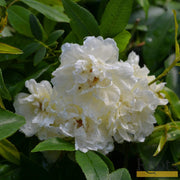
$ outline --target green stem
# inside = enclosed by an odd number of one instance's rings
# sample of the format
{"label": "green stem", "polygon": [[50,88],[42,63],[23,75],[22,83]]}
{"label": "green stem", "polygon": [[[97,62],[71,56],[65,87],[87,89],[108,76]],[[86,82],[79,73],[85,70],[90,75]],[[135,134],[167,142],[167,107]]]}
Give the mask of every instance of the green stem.
{"label": "green stem", "polygon": [[41,41],[37,40],[36,41],[50,51],[50,53],[54,56],[56,56],[51,48]]}
{"label": "green stem", "polygon": [[8,8],[14,4],[15,3],[19,1],[20,0],[15,0],[11,2],[7,7]]}
{"label": "green stem", "polygon": [[149,85],[150,85],[157,81],[161,79],[168,74],[171,69],[175,66],[177,66],[175,65],[179,62],[177,61],[180,61],[180,56],[176,58],[169,67],[164,70],[158,77],[149,83]]}

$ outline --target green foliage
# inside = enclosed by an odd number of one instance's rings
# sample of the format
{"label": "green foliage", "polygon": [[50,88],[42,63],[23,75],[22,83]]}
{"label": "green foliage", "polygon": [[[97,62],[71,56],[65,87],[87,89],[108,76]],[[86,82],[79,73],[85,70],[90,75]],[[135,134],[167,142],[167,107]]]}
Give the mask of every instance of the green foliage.
{"label": "green foliage", "polygon": [[21,1],[29,6],[34,9],[41,13],[45,16],[51,20],[59,22],[69,22],[69,20],[67,16],[63,13],[63,9],[62,6],[53,6],[47,5],[43,3],[39,2],[35,0],[21,0]]}
{"label": "green foliage", "polygon": [[4,139],[0,141],[0,155],[2,156],[10,162],[11,162],[18,165],[20,164],[20,154],[14,145],[9,141],[5,139]]}
{"label": "green foliage", "polygon": [[62,139],[58,138],[52,138],[47,140],[46,140],[38,144],[32,151],[32,152],[45,151],[55,150],[70,151],[74,151],[75,149],[73,144]]}
{"label": "green foliage", "polygon": [[0,140],[1,140],[10,136],[18,130],[25,122],[24,118],[21,116],[15,114],[6,110],[0,109]]}
{"label": "green foliage", "polygon": [[30,11],[22,7],[17,5],[14,5],[9,8],[8,9],[8,19],[10,23],[16,31],[20,32],[19,33],[29,37],[33,37],[32,36],[29,20],[29,17],[31,13]]}
{"label": "green foliage", "polygon": [[22,54],[23,52],[19,49],[12,46],[8,45],[4,43],[0,43],[0,53],[5,54]]}
{"label": "green foliage", "polygon": [[82,169],[87,179],[88,180],[106,180],[108,177],[108,168],[107,166],[101,158],[93,152],[89,151],[87,153],[83,153],[79,151],[76,151],[76,160]]}
{"label": "green foliage", "polygon": [[128,44],[131,37],[131,34],[127,31],[125,30],[123,31],[116,36],[114,38],[115,42],[116,40],[117,46],[119,49],[119,51],[120,53],[124,51],[126,48]]}
{"label": "green foliage", "polygon": [[[106,180],[125,180],[136,179],[135,175],[138,168],[141,170],[175,170],[176,166],[180,171],[180,78],[179,74],[180,70],[180,64],[179,39],[180,31],[178,30],[180,14],[180,4],[178,0],[135,0],[53,0],[0,0],[0,108],[0,180],[22,180],[40,179],[47,180],[51,179],[56,180],[62,179],[95,180],[101,179]],[[42,80],[49,80],[53,77],[51,73],[60,65],[59,58],[61,54],[61,47],[65,42],[76,43],[81,43],[86,36],[103,36],[103,38],[113,38],[116,42],[119,49],[120,59],[127,59],[128,52],[135,51],[140,57],[140,66],[146,65],[150,70],[150,74],[158,76],[154,81],[148,85],[158,82],[165,81],[166,85],[162,92],[169,103],[164,106],[159,106],[156,110],[154,115],[157,121],[153,133],[146,138],[145,142],[139,143],[132,143],[114,144],[115,148],[110,154],[104,155],[99,152],[88,151],[86,154],[75,150],[74,142],[70,139],[51,138],[41,142],[35,137],[28,138],[18,131],[25,122],[24,118],[14,113],[13,102],[16,95],[21,91],[28,92],[24,85],[26,80],[33,78],[39,82]],[[61,151],[60,155],[55,163],[49,163],[44,156],[44,150],[50,153],[54,151]],[[174,14],[174,19],[172,9],[175,9]],[[168,167],[163,165],[168,162]],[[140,167],[138,167],[138,161],[140,161]]]}
{"label": "green foliage", "polygon": [[148,15],[149,5],[150,7],[149,2],[148,0],[137,0],[138,2],[143,8],[145,12],[146,16],[147,19]]}
{"label": "green foliage", "polygon": [[44,58],[46,54],[46,48],[45,47],[41,47],[35,54],[33,61],[34,66],[35,66],[41,62]]}
{"label": "green foliage", "polygon": [[122,180],[131,180],[131,177],[128,171],[126,170],[128,169],[123,168],[121,169],[119,169],[115,171],[109,175],[109,180],[117,180],[115,179]]}
{"label": "green foliage", "polygon": [[99,30],[98,25],[95,19],[91,13],[82,7],[77,4],[76,4],[70,0],[62,0],[65,10],[65,11],[68,15],[71,21],[70,20],[70,24],[74,34],[82,41],[84,37],[88,36],[89,35],[93,36],[91,35],[98,36],[99,34]]}
{"label": "green foliage", "polygon": [[171,12],[166,12],[154,19],[153,25],[150,26],[145,38],[145,42],[146,44],[143,48],[143,53],[144,61],[150,70],[153,72],[157,70],[161,64],[163,60],[170,52],[171,48],[174,43],[174,39],[173,22],[173,16]]}
{"label": "green foliage", "polygon": [[2,71],[0,68],[0,97],[4,98],[8,100],[11,100],[11,96],[8,90],[5,85],[2,73]]}
{"label": "green foliage", "polygon": [[127,24],[130,16],[133,2],[133,0],[129,0],[123,1],[125,0],[111,0],[107,5],[104,13],[101,20],[100,28],[101,34],[104,38],[109,37],[113,37],[120,33],[122,31],[123,31]]}
{"label": "green foliage", "polygon": [[4,0],[0,0],[0,6],[4,6],[5,8],[6,4],[6,1]]}

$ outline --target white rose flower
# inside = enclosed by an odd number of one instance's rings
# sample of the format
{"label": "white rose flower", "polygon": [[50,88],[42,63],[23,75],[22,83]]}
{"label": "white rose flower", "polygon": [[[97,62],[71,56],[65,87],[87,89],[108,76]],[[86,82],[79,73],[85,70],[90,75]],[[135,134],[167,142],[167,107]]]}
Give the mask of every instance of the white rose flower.
{"label": "white rose flower", "polygon": [[88,150],[98,150],[106,154],[112,150],[113,150],[113,137],[117,142],[130,141],[144,141],[145,137],[152,133],[155,121],[153,114],[157,106],[166,104],[168,102],[160,98],[157,93],[164,87],[163,83],[157,84],[159,85],[154,84],[150,86],[147,84],[155,77],[148,76],[149,70],[145,67],[142,68],[138,65],[139,61],[139,57],[133,52],[130,54],[126,62],[118,61],[118,49],[114,40],[109,38],[104,40],[102,37],[87,37],[83,45],[73,44],[67,43],[62,46],[61,63],[60,67],[53,72],[54,77],[52,80],[54,87],[64,101],[65,108],[61,115],[64,120],[60,127],[64,134],[68,136],[75,137],[75,144],[76,148],[84,152]]}
{"label": "white rose flower", "polygon": [[30,136],[37,135],[40,140],[43,140],[49,138],[49,137],[60,136],[61,134],[58,126],[54,126],[55,121],[58,117],[56,111],[56,101],[52,101],[51,98],[55,96],[54,90],[52,88],[51,84],[47,81],[43,81],[39,83],[38,83],[33,79],[26,81],[25,85],[28,89],[31,94],[23,93],[19,93],[16,97],[14,102],[14,106],[16,113],[21,115],[25,117],[26,120],[26,124],[19,129],[27,136]]}
{"label": "white rose flower", "polygon": [[122,93],[120,97],[119,106],[116,113],[114,122],[112,126],[114,133],[114,137],[117,142],[121,142],[125,140],[128,141],[132,141],[143,142],[145,139],[145,137],[151,134],[154,128],[154,123],[156,123],[154,116],[154,112],[158,105],[163,105],[167,104],[167,100],[162,98],[157,93],[162,90],[165,84],[163,83],[157,84],[155,83],[149,86],[149,82],[150,82],[156,78],[153,76],[148,76],[149,70],[145,67],[141,68],[138,63],[139,63],[139,57],[133,52],[131,52],[128,57],[127,63],[129,63],[133,67],[134,71],[132,78],[136,81],[134,83],[126,85],[126,90],[123,86],[119,87]]}

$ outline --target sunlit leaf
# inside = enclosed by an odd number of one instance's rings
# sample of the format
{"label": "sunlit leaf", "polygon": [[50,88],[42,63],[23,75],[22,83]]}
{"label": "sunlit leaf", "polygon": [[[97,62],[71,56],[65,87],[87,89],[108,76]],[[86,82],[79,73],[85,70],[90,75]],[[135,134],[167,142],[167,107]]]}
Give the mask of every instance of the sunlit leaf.
{"label": "sunlit leaf", "polygon": [[0,53],[5,54],[22,54],[23,52],[23,51],[19,49],[12,46],[8,45],[4,43],[1,43],[0,41]]}
{"label": "sunlit leaf", "polygon": [[119,53],[123,52],[128,44],[131,37],[131,34],[127,31],[125,30],[123,31],[116,36],[114,38],[115,42],[116,40],[117,46],[119,49]]}
{"label": "sunlit leaf", "polygon": [[11,162],[15,164],[20,164],[20,154],[16,148],[11,142],[6,139],[2,139],[4,140],[0,140],[0,155],[2,156],[10,162]]}
{"label": "sunlit leaf", "polygon": [[21,116],[15,114],[9,111],[5,110],[4,110],[0,108],[0,140],[4,139],[4,138],[8,137],[14,133],[25,123],[25,119]]}
{"label": "sunlit leaf", "polygon": [[154,154],[152,155],[155,156],[161,152],[167,140],[167,132],[166,132],[161,136],[159,144]]}

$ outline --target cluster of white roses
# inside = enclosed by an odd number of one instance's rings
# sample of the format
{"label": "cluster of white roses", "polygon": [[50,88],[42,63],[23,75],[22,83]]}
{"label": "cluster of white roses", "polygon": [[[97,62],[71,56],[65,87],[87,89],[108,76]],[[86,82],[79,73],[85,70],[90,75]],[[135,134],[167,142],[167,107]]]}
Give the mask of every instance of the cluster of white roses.
{"label": "cluster of white roses", "polygon": [[106,154],[114,149],[114,141],[120,143],[124,141],[144,142],[146,136],[150,135],[154,128],[153,124],[156,122],[153,114],[158,105],[165,105],[167,102],[159,92],[163,89],[164,83],[148,85],[155,77],[153,76],[148,76],[149,70],[145,67],[138,66],[139,58],[134,52],[130,53],[127,62],[118,61],[118,49],[114,40],[109,38],[104,40],[102,37],[87,37],[82,46],[75,44],[66,43],[62,46],[61,65],[52,73],[54,77],[52,80],[53,88],[48,81],[43,81],[38,83],[33,79],[26,81],[25,85],[31,94],[19,93],[15,99],[14,106],[17,113],[24,116],[26,120],[26,124],[20,129],[27,136],[31,136],[36,135],[41,141],[53,137],[71,137],[75,139],[75,148],[84,152],[91,150],[99,151]]}

